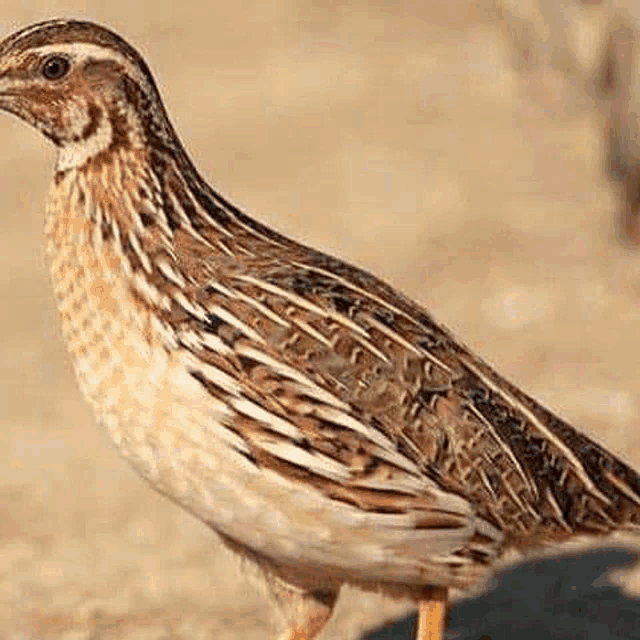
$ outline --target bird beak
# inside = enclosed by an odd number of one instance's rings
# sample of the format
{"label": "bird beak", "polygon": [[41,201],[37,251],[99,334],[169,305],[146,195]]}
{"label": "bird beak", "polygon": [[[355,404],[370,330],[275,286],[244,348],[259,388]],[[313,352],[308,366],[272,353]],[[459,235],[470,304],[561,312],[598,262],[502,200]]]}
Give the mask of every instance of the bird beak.
{"label": "bird beak", "polygon": [[22,110],[19,109],[20,97],[17,93],[13,84],[9,78],[5,77],[0,72],[0,110],[2,110],[17,115],[22,115]]}

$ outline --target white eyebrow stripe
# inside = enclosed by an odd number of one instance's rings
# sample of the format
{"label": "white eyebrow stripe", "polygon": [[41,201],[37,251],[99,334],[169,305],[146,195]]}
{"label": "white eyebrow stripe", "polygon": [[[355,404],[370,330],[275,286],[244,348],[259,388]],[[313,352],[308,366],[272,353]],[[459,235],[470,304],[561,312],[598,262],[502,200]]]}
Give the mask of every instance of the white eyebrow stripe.
{"label": "white eyebrow stripe", "polygon": [[116,62],[125,68],[128,75],[136,79],[142,83],[147,83],[146,79],[139,71],[138,67],[134,64],[124,55],[115,50],[111,47],[82,42],[49,44],[29,49],[29,52],[45,55],[50,54],[58,54],[67,55],[73,58],[80,59],[82,58],[87,59],[91,58],[99,60],[110,60]]}

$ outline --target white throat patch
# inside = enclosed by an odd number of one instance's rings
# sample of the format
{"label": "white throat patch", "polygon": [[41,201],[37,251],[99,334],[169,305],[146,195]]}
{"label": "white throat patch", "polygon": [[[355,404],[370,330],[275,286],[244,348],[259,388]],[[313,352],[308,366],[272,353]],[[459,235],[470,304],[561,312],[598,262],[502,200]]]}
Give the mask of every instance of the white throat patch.
{"label": "white throat patch", "polygon": [[97,129],[86,139],[67,143],[59,149],[56,165],[56,171],[62,171],[83,166],[90,159],[108,148],[112,141],[113,135],[113,131],[110,120],[107,114],[103,112],[99,121]]}

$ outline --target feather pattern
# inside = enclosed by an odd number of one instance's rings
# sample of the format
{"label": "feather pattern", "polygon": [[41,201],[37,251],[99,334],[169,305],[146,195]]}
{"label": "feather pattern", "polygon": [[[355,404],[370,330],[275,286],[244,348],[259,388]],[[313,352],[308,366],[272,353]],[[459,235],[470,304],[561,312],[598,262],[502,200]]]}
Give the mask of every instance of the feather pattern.
{"label": "feather pattern", "polygon": [[[286,238],[244,214],[207,185],[193,165],[168,120],[156,86],[142,58],[118,36],[89,22],[52,21],[25,29],[0,43],[0,106],[38,127],[59,147],[58,165],[47,206],[46,234],[52,279],[65,337],[83,392],[127,459],[152,485],[204,520],[234,546],[274,566],[308,576],[331,589],[345,581],[407,593],[424,586],[465,587],[483,578],[504,549],[546,543],[579,533],[600,534],[640,524],[640,477],[630,468],[502,378],[417,305],[369,273]],[[48,83],[39,70],[51,54],[70,62],[66,80]]]}

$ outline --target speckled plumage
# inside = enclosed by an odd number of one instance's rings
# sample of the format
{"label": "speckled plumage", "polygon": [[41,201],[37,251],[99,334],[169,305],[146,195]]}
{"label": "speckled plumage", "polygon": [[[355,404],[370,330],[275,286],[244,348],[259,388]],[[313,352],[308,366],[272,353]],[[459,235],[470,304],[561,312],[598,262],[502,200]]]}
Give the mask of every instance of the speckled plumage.
{"label": "speckled plumage", "polygon": [[[634,471],[500,377],[439,325],[426,311],[368,273],[292,241],[249,218],[211,189],[196,171],[169,122],[152,78],[142,58],[118,36],[92,23],[58,20],[29,27],[0,43],[0,106],[39,128],[60,150],[46,215],[47,250],[63,331],[82,390],[124,456],[152,485],[209,524],[233,548],[261,564],[292,618],[286,638],[313,638],[329,616],[343,582],[426,599],[450,587],[466,587],[487,576],[496,558],[510,547],[541,545],[579,533],[600,534],[640,524],[640,479]],[[44,66],[55,57],[68,70],[58,79],[45,78]]]}

